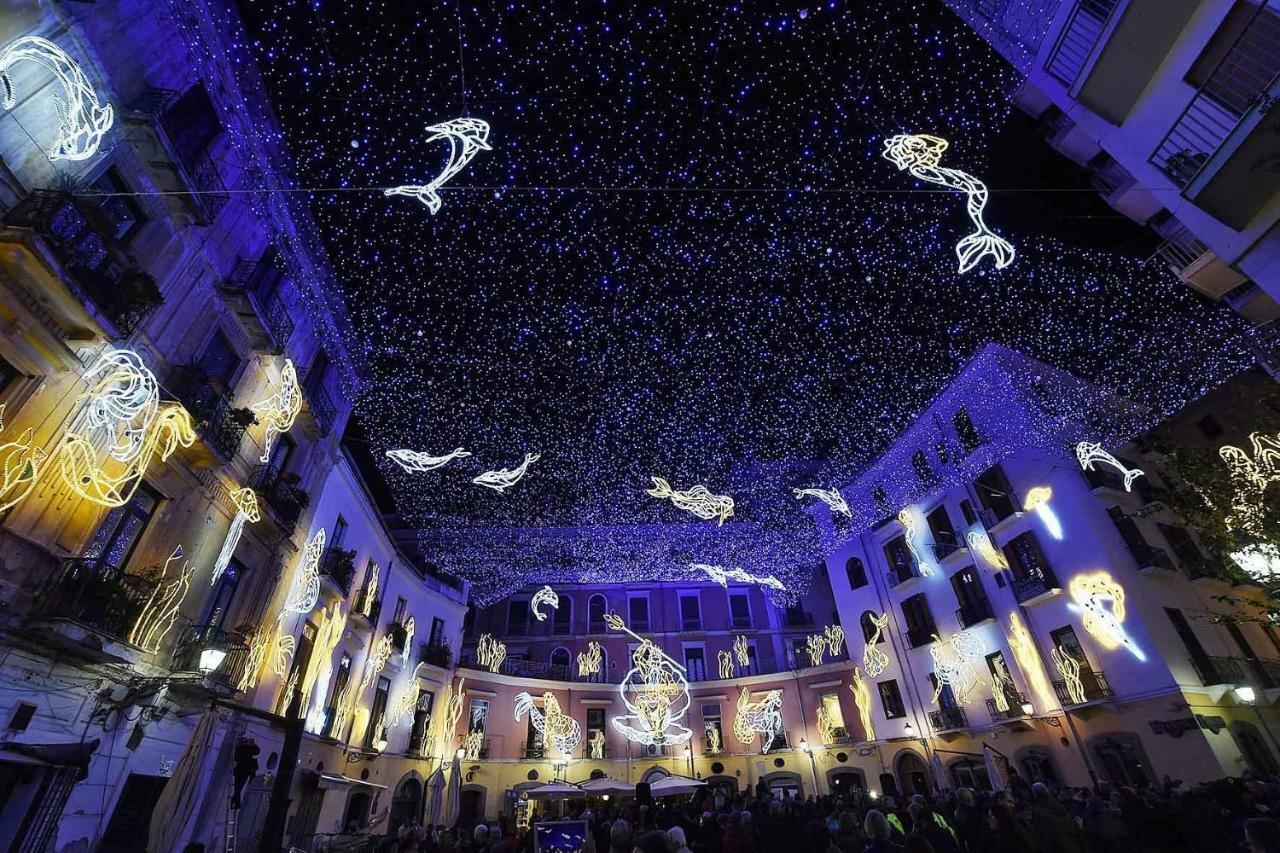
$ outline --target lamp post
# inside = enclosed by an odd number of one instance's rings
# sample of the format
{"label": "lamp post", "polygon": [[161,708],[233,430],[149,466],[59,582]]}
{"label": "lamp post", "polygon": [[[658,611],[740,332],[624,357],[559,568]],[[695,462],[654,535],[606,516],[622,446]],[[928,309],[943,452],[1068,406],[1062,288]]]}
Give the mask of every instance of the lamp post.
{"label": "lamp post", "polygon": [[816,760],[814,756],[813,748],[808,744],[807,740],[802,738],[800,741],[800,749],[807,754],[809,758],[813,777],[814,793],[815,800],[819,796],[820,792],[816,768]]}

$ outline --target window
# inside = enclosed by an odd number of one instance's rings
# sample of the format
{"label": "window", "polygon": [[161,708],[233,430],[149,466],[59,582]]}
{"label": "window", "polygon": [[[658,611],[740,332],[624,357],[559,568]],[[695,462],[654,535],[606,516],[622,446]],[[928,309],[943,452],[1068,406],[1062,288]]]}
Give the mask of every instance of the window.
{"label": "window", "polygon": [[893,719],[905,717],[905,708],[903,704],[899,687],[896,680],[891,679],[877,683],[877,685],[883,710],[887,719]]}
{"label": "window", "polygon": [[214,586],[206,606],[203,623],[213,628],[220,628],[225,624],[235,593],[245,569],[242,563],[233,558],[230,562]]}
{"label": "window", "polygon": [[1212,440],[1217,438],[1223,434],[1224,430],[1212,415],[1206,415],[1198,421],[1196,425],[1202,434],[1207,439]]}
{"label": "window", "polygon": [[629,626],[631,630],[639,632],[649,630],[649,602],[647,596],[642,597],[632,597],[628,599],[629,617]]}
{"label": "window", "polygon": [[[606,733],[605,709],[597,707],[587,708],[586,715],[586,728],[585,737],[583,741],[584,755],[590,755],[590,745],[594,740],[597,733]],[[608,757],[607,747],[606,743],[603,757]]]}
{"label": "window", "polygon": [[976,570],[972,567],[966,567],[951,577],[951,583],[959,606],[958,617],[961,628],[966,628],[994,615]]}
{"label": "window", "polygon": [[605,597],[599,593],[590,597],[588,603],[588,633],[597,634],[605,633],[606,629],[605,621],[606,605]]}
{"label": "window", "polygon": [[921,484],[926,485],[932,485],[936,480],[936,476],[931,467],[926,456],[922,450],[917,450],[913,455],[911,459],[913,468]]}
{"label": "window", "polygon": [[213,380],[221,390],[228,390],[241,365],[241,358],[223,332],[219,329],[215,331],[196,363],[201,373]]}
{"label": "window", "polygon": [[464,614],[463,627],[463,636],[469,638],[474,636],[476,615],[476,608],[474,604],[470,604]]}
{"label": "window", "polygon": [[536,759],[543,758],[546,752],[543,729],[536,726],[534,713],[529,713],[527,721],[524,754],[525,759]]}
{"label": "window", "polygon": [[[1011,681],[1012,676],[1002,651],[997,651],[985,657],[992,684],[1002,684],[1002,692],[1011,712],[1021,713],[1023,698]],[[997,672],[1004,672],[1005,678],[997,678]]]}
{"label": "window", "polygon": [[904,536],[899,536],[884,544],[883,549],[892,576],[900,583],[915,576],[912,559]]}
{"label": "window", "polygon": [[166,109],[160,121],[176,157],[188,171],[194,171],[198,158],[207,152],[208,146],[222,133],[222,126],[208,94],[203,85],[197,83],[188,89]]}
{"label": "window", "polygon": [[468,717],[468,732],[484,734],[486,730],[489,705],[488,700],[478,699],[472,699],[470,706]]}
{"label": "window", "polygon": [[1030,584],[1023,584],[1028,594],[1019,601],[1050,588],[1058,588],[1058,582],[1043,553],[1033,532],[1028,531],[1010,540],[1002,549],[1015,579],[1020,582],[1035,582]]}
{"label": "window", "polygon": [[901,605],[905,623],[907,627],[907,637],[909,644],[913,648],[928,644],[937,630],[924,593],[919,593],[903,600]]}
{"label": "window", "polygon": [[1182,611],[1176,608],[1164,607],[1166,614],[1191,658],[1191,662],[1202,682],[1206,685],[1224,683],[1224,678],[1206,652]]}
{"label": "window", "polygon": [[552,670],[551,676],[554,678],[567,679],[569,676],[571,661],[570,651],[563,647],[558,647],[552,651],[550,658],[550,663]]}
{"label": "window", "polygon": [[729,592],[729,601],[733,629],[752,627],[749,599],[749,595],[745,592]]}
{"label": "window", "polygon": [[940,504],[926,516],[926,522],[933,535],[935,555],[940,559],[944,558],[958,550],[961,544],[957,536],[945,506]]}
{"label": "window", "polygon": [[864,565],[860,559],[856,557],[851,557],[846,563],[846,572],[851,588],[856,590],[867,585],[868,583]]}
{"label": "window", "polygon": [[1158,522],[1157,525],[1162,533],[1180,564],[1189,567],[1198,567],[1204,564],[1205,558],[1199,547],[1186,529],[1182,527]]}
{"label": "window", "polygon": [[339,698],[346,688],[350,678],[352,661],[350,655],[344,653],[338,666],[333,687],[328,694],[324,723],[321,732],[321,736],[326,737],[330,736],[341,739],[341,733],[331,731],[335,716],[336,708]]}
{"label": "window", "polygon": [[755,641],[750,641],[747,650],[748,660],[747,675],[756,675],[760,673],[758,661],[757,649]]}
{"label": "window", "polygon": [[[704,752],[710,754],[717,754],[724,751],[726,747],[722,725],[721,707],[719,703],[702,703],[700,709],[703,722],[703,733]],[[711,732],[716,732],[716,737],[712,737]]]}
{"label": "window", "polygon": [[529,601],[522,599],[510,599],[508,603],[507,626],[507,634],[515,636],[523,635],[527,632],[529,612]]}
{"label": "window", "polygon": [[428,638],[428,645],[435,647],[443,646],[444,641],[444,629],[445,625],[444,620],[438,617],[433,617],[430,632]]}
{"label": "window", "polygon": [[114,239],[127,246],[147,221],[147,217],[133,195],[131,188],[126,184],[115,167],[110,167],[92,185],[93,190],[105,194],[97,198],[97,207],[112,224]]}
{"label": "window", "polygon": [[[304,624],[293,655],[288,678],[285,682],[300,680],[309,667],[317,632],[315,625],[309,621]],[[294,699],[300,698],[297,691],[283,691],[280,697],[280,704],[277,711],[280,715],[287,715],[290,711],[290,706]]]}
{"label": "window", "polygon": [[348,523],[340,514],[336,519],[333,526],[332,535],[329,541],[330,547],[335,548],[342,548],[348,529]]}
{"label": "window", "polygon": [[109,510],[86,547],[83,557],[99,571],[123,570],[127,565],[142,535],[160,503],[160,496],[143,482],[125,505]]}
{"label": "window", "polygon": [[1002,467],[997,464],[985,471],[974,483],[974,488],[982,505],[992,513],[997,521],[1002,520],[1014,514],[1018,509],[1014,501],[1013,490]]}
{"label": "window", "polygon": [[[1060,647],[1080,664],[1082,675],[1087,672],[1092,673],[1092,667],[1076,634],[1073,627],[1068,625],[1054,630],[1050,632],[1050,639],[1054,647]],[[1087,680],[1085,684],[1086,690],[1092,685]],[[1082,681],[1086,680],[1082,676]]]}
{"label": "window", "polygon": [[833,728],[833,742],[837,742],[847,737],[843,715],[838,695],[834,693],[826,693],[821,696],[821,707],[825,712],[828,720]]}
{"label": "window", "polygon": [[552,629],[554,634],[561,635],[571,634],[573,603],[572,599],[567,595],[559,597],[559,607],[553,611]]}
{"label": "window", "polygon": [[413,754],[422,755],[426,753],[429,730],[434,701],[434,692],[423,690],[419,694],[418,700],[414,710],[414,716],[410,736],[408,751]]}
{"label": "window", "polygon": [[[873,636],[875,636],[878,629],[873,622],[875,615],[873,611],[864,611],[859,620],[864,637],[864,642],[870,643]],[[879,644],[885,641],[882,633],[876,640],[875,644]]]}
{"label": "window", "polygon": [[969,414],[966,409],[961,408],[952,416],[952,424],[960,441],[964,453],[969,453],[981,445],[982,440]]}
{"label": "window", "polygon": [[289,472],[289,467],[296,445],[293,439],[287,434],[277,436],[272,448],[269,466],[270,470],[278,474]]}
{"label": "window", "polygon": [[369,724],[365,732],[364,745],[366,749],[375,748],[375,744],[386,735],[383,726],[387,701],[389,696],[391,683],[389,678],[379,677],[377,682],[373,701],[370,711]]}
{"label": "window", "polygon": [[931,672],[928,676],[932,690],[938,697],[937,702],[941,710],[953,710],[957,708],[957,703],[955,699],[953,690],[950,684],[939,684],[936,674]]}
{"label": "window", "polygon": [[791,637],[791,647],[792,669],[798,669],[809,665],[810,660],[808,652],[807,641],[805,637]]}
{"label": "window", "polygon": [[706,680],[706,664],[704,646],[684,646],[684,660],[687,679],[691,682]]}
{"label": "window", "polygon": [[1143,754],[1136,735],[1116,733],[1103,738],[1093,746],[1094,752],[1102,769],[1104,778],[1114,785],[1125,785],[1143,788],[1153,781],[1148,774]]}
{"label": "window", "polygon": [[699,601],[697,595],[680,595],[679,600],[682,630],[687,631],[701,631],[701,623]]}
{"label": "window", "polygon": [[963,518],[964,518],[966,525],[974,525],[977,521],[977,517],[971,502],[966,499],[961,501],[960,506]]}

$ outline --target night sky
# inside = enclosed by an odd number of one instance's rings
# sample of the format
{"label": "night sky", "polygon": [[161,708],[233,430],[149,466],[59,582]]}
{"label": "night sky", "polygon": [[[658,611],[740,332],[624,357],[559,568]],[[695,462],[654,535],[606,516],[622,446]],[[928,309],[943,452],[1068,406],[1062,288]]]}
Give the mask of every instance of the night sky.
{"label": "night sky", "polygon": [[[304,187],[322,188],[310,197],[374,380],[358,403],[359,428],[374,456],[399,446],[441,454],[461,445],[475,455],[427,474],[405,475],[381,459],[397,510],[410,523],[543,525],[697,521],[643,492],[655,474],[683,489],[698,482],[737,500],[737,519],[799,530],[812,524],[789,487],[843,483],[906,425],[982,343],[995,340],[1171,411],[1249,363],[1231,313],[1196,296],[1156,261],[1143,231],[1107,209],[1078,171],[1043,144],[1032,121],[1008,106],[1017,76],[939,2],[738,3],[710,2],[369,2],[362,0],[241,0],[240,5]],[[932,133],[951,141],[941,165],[970,171],[991,187],[986,221],[1018,248],[1014,264],[997,272],[988,259],[966,276],[957,275],[954,244],[970,230],[963,197],[914,180],[880,157],[884,137],[899,132]],[[426,125],[466,115],[490,122],[489,144],[444,190],[438,215],[411,198],[384,198],[376,188],[431,180],[446,162],[447,142],[425,143]],[[478,472],[518,464],[526,450],[543,453],[524,480],[503,495],[469,483]]]}

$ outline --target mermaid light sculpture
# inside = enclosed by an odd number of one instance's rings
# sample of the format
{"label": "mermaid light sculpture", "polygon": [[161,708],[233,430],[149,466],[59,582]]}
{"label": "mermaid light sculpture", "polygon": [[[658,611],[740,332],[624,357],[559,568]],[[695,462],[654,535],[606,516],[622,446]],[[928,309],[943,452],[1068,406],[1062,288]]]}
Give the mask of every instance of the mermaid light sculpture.
{"label": "mermaid light sculpture", "polygon": [[692,737],[693,732],[680,723],[690,704],[689,686],[682,667],[668,656],[653,642],[630,631],[618,615],[610,613],[605,618],[609,629],[625,632],[640,643],[632,654],[632,666],[619,686],[622,702],[630,713],[610,719],[612,727],[629,740],[642,745],[683,744]]}

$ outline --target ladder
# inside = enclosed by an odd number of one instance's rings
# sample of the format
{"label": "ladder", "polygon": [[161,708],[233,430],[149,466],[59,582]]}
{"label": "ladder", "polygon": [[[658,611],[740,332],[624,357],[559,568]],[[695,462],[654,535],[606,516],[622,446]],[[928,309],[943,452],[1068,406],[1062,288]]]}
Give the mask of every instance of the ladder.
{"label": "ladder", "polygon": [[227,813],[224,828],[224,853],[235,853],[238,829],[238,823],[240,810],[232,807],[234,796],[234,776],[228,786],[227,805]]}

